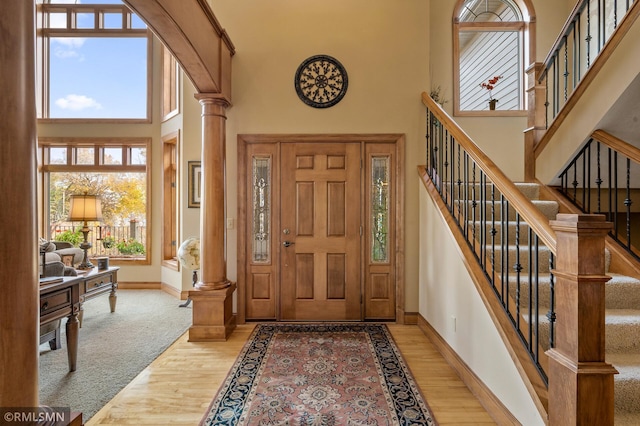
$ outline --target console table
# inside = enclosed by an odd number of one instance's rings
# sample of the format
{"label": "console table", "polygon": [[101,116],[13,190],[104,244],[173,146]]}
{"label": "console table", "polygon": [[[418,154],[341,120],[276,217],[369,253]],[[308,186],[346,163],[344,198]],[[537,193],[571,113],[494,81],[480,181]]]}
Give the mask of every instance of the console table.
{"label": "console table", "polygon": [[103,294],[109,292],[109,303],[111,313],[115,312],[117,297],[117,273],[120,267],[110,267],[102,271],[95,267],[87,273],[79,277],[82,281],[80,287],[80,311],[78,317],[80,327],[82,326],[83,310],[82,305],[85,301]]}
{"label": "console table", "polygon": [[78,331],[80,327],[79,318],[82,312],[82,305],[84,301],[108,292],[111,312],[115,311],[116,302],[117,278],[118,267],[111,267],[105,270],[94,269],[83,275],[72,277],[62,277],[57,281],[49,283],[40,283],[40,326],[67,317],[66,330],[66,337],[69,367],[69,371],[75,371],[76,367],[78,343]]}

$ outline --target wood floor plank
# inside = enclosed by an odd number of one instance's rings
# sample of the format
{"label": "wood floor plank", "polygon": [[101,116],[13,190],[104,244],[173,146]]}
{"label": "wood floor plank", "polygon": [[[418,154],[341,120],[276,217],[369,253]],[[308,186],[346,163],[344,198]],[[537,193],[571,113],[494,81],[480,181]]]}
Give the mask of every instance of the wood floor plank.
{"label": "wood floor plank", "polygon": [[[197,425],[201,419],[253,329],[255,324],[239,325],[226,342],[188,342],[186,333],[180,338],[87,422],[86,426],[109,425]],[[389,324],[390,331],[421,391],[440,425],[491,425],[495,424],[479,402],[463,383],[429,340],[417,326]]]}

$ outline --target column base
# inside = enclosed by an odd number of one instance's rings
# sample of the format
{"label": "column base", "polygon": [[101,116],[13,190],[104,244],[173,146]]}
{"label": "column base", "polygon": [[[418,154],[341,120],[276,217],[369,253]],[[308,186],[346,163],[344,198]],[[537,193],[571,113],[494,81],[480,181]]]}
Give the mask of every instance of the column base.
{"label": "column base", "polygon": [[230,283],[229,287],[218,290],[197,290],[189,291],[189,296],[193,303],[193,321],[192,325],[189,329],[189,342],[217,341],[226,341],[228,337],[236,327],[236,317],[232,311],[232,297],[236,287],[236,283]]}

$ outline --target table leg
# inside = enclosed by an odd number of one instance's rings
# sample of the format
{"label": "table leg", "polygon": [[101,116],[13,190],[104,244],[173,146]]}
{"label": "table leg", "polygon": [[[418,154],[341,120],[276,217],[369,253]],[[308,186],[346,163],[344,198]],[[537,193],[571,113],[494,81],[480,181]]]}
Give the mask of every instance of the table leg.
{"label": "table leg", "polygon": [[69,369],[72,372],[76,370],[77,353],[78,349],[78,344],[79,322],[77,317],[77,313],[72,313],[68,318],[66,325],[66,336],[68,357]]}
{"label": "table leg", "polygon": [[116,292],[116,288],[117,287],[113,286],[111,291],[109,295],[109,299],[110,309],[111,313],[115,312],[116,306],[117,297]]}

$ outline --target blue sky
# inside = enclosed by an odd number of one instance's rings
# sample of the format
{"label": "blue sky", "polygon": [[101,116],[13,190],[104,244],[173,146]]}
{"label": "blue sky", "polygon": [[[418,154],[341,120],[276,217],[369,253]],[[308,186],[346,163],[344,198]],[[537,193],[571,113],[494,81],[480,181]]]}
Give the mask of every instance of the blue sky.
{"label": "blue sky", "polygon": [[[103,37],[57,37],[50,40],[50,118],[146,118],[147,62],[147,37],[128,38],[120,37],[107,38]],[[78,27],[85,28],[92,25],[92,16],[78,15]],[[91,0],[91,4],[121,4],[121,0]],[[51,3],[70,3],[79,4],[81,1],[66,0],[52,0]],[[136,16],[134,28],[144,28],[144,23]],[[63,17],[52,16],[51,27],[58,27],[57,19]],[[119,18],[107,20],[107,26],[112,27],[109,22],[119,23]]]}

